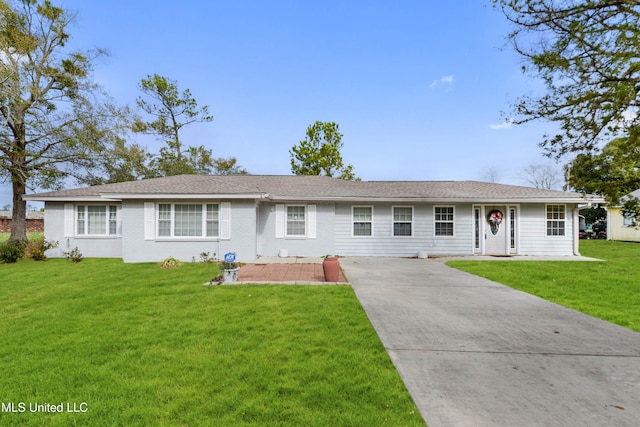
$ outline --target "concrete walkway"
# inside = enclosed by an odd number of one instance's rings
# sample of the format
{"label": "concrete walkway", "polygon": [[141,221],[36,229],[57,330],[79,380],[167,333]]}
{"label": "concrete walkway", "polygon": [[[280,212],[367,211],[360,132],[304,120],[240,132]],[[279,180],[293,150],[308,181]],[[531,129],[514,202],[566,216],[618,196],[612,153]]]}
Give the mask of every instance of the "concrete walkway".
{"label": "concrete walkway", "polygon": [[347,258],[340,260],[344,270],[369,318],[429,427],[454,426],[634,426],[640,425],[640,334],[557,305],[499,284],[454,269],[434,260],[367,258]]}

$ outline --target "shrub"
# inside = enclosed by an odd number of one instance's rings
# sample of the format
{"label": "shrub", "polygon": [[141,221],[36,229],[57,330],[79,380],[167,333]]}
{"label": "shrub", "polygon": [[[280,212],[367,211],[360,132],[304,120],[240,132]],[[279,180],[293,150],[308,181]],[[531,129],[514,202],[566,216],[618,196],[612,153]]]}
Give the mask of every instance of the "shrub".
{"label": "shrub", "polygon": [[210,257],[209,252],[204,252],[200,254],[200,262],[205,263],[215,263],[217,260],[216,253],[213,253]]}
{"label": "shrub", "polygon": [[47,259],[45,252],[50,249],[57,248],[60,242],[54,241],[47,241],[42,237],[29,242],[26,247],[25,251],[27,257],[37,261],[41,261]]}
{"label": "shrub", "polygon": [[162,261],[163,262],[159,265],[163,268],[166,269],[171,269],[178,268],[182,266],[182,262],[172,257],[169,257]]}
{"label": "shrub", "polygon": [[219,262],[218,265],[220,270],[232,270],[237,268],[240,266],[237,262],[233,262],[221,261],[223,262]]}
{"label": "shrub", "polygon": [[0,244],[0,262],[7,263],[14,263],[24,256],[25,246],[24,242],[13,240],[9,240],[4,243]]}
{"label": "shrub", "polygon": [[68,260],[74,263],[78,263],[82,261],[84,258],[78,247],[74,247],[71,251],[65,252],[63,254]]}

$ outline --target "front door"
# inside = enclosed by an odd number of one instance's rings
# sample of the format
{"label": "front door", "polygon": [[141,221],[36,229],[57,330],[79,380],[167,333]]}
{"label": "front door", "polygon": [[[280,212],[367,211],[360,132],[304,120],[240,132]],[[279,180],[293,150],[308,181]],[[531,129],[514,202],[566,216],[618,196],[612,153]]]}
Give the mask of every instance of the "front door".
{"label": "front door", "polygon": [[484,228],[485,244],[485,253],[489,255],[504,255],[509,253],[508,236],[509,238],[509,226],[506,206],[486,206],[485,209]]}

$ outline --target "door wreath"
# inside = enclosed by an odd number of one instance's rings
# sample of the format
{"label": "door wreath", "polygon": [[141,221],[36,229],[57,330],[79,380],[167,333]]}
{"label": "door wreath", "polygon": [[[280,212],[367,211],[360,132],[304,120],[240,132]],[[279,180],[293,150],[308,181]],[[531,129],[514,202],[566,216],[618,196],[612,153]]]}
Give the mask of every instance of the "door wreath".
{"label": "door wreath", "polygon": [[503,219],[503,214],[500,210],[494,209],[489,212],[487,216],[487,222],[489,223],[492,234],[495,235],[498,233],[500,224],[502,223]]}

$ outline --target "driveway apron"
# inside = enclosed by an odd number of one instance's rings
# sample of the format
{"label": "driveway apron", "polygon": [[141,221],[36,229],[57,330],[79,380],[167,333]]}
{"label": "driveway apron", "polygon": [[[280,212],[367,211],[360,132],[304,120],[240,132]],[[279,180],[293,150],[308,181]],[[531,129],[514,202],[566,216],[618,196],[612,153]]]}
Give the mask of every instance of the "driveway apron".
{"label": "driveway apron", "polygon": [[437,260],[369,258],[344,258],[341,262],[347,277],[390,357],[429,427],[457,426],[640,426],[640,334],[482,278],[449,267]]}

